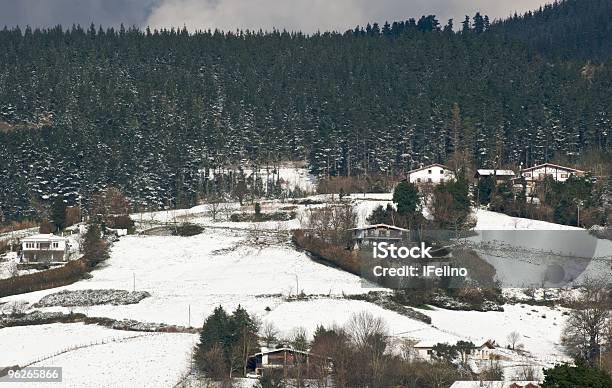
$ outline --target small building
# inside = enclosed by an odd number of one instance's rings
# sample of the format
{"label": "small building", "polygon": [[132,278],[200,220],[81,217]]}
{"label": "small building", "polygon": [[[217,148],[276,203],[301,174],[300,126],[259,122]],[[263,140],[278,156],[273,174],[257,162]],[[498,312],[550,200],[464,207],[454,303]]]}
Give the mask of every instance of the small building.
{"label": "small building", "polygon": [[372,246],[372,242],[379,242],[398,243],[405,240],[409,237],[409,230],[400,227],[384,224],[376,224],[374,225],[369,225],[359,228],[355,228],[351,229],[354,243],[354,249],[358,249],[365,245],[366,246]]}
{"label": "small building", "polygon": [[[312,357],[320,357],[308,352],[286,347],[271,349],[263,347],[260,352],[249,357],[247,361],[247,370],[251,371],[260,376],[264,374],[266,370],[286,370],[298,367],[302,367],[306,370],[308,370]],[[331,368],[331,360],[328,361]]]}
{"label": "small building", "polygon": [[455,381],[450,388],[539,388],[541,384],[537,381]]}
{"label": "small building", "polygon": [[21,239],[22,257],[25,262],[51,262],[66,261],[68,256],[68,250],[69,246],[67,238],[50,234],[39,234]]}
{"label": "small building", "polygon": [[419,185],[436,185],[443,182],[455,179],[455,175],[448,167],[441,164],[434,164],[415,169],[408,172],[406,178],[408,182]]}
{"label": "small building", "polygon": [[521,170],[521,175],[527,183],[541,181],[548,177],[552,177],[555,181],[564,182],[571,176],[580,176],[584,175],[584,171],[568,167],[548,163],[541,164]]}
{"label": "small building", "polygon": [[515,178],[516,174],[512,170],[504,169],[478,169],[475,175],[476,180],[480,180],[487,177],[491,177],[495,180],[496,184],[502,184]]}
{"label": "small building", "polygon": [[[467,356],[471,359],[482,360],[496,360],[503,359],[502,355],[497,354],[495,350],[497,347],[496,341],[488,340],[483,343],[476,346],[467,352]],[[422,341],[413,346],[418,358],[426,360],[432,360],[434,355],[434,346],[440,342],[426,341]]]}

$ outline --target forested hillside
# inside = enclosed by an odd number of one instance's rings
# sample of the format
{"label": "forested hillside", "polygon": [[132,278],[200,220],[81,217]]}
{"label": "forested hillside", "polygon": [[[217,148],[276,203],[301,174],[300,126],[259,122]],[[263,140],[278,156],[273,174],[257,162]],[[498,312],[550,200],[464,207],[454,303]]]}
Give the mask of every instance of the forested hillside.
{"label": "forested hillside", "polygon": [[356,28],[345,33],[323,33],[312,36],[283,32],[201,32],[190,34],[185,30],[157,31],[126,29],[81,28],[40,30],[24,29],[0,30],[0,206],[5,218],[34,217],[57,195],[73,204],[81,197],[85,205],[93,192],[107,186],[120,187],[139,209],[189,204],[211,191],[227,191],[241,176],[209,182],[208,170],[233,165],[262,166],[282,160],[307,160],[313,173],[321,175],[395,174],[423,163],[442,162],[457,149],[468,150],[480,166],[490,166],[492,162],[533,164],[561,156],[573,157],[587,150],[609,150],[612,107],[611,62],[595,63],[544,59],[533,48],[488,32],[489,20],[477,15],[458,33],[440,25],[434,16],[397,23]]}
{"label": "forested hillside", "polygon": [[514,17],[493,24],[491,30],[496,33],[509,39],[517,39],[525,42],[531,47],[548,56],[570,59],[591,59],[600,60],[609,59],[612,55],[612,0],[563,0],[545,6],[535,11],[530,11],[520,16],[515,14]]}

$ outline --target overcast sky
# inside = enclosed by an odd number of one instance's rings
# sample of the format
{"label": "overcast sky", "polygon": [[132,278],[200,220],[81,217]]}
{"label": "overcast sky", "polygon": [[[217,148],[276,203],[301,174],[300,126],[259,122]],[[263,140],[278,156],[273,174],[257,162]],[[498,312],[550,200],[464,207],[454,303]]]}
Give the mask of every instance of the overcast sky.
{"label": "overcast sky", "polygon": [[365,25],[368,21],[403,20],[413,17],[417,18],[424,14],[436,14],[444,25],[448,18],[454,18],[456,27],[466,14],[473,15],[477,10],[493,19],[508,16],[516,11],[521,12],[537,8],[549,1],[545,0],[0,0],[0,26],[29,25],[34,27],[61,24],[68,26],[75,24],[87,26],[92,23],[108,26],[118,24],[158,27],[181,26],[186,25],[190,30],[219,28],[224,30],[247,29],[260,29],[269,30],[273,28],[310,32],[330,30],[344,31],[356,25]]}

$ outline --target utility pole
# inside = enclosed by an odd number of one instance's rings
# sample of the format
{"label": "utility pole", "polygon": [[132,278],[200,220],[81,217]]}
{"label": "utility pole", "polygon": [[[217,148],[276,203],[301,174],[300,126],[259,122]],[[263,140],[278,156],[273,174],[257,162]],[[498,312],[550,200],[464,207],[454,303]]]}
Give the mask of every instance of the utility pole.
{"label": "utility pole", "polygon": [[190,305],[188,305],[188,327],[191,327],[191,322],[190,324],[191,316],[191,312]]}

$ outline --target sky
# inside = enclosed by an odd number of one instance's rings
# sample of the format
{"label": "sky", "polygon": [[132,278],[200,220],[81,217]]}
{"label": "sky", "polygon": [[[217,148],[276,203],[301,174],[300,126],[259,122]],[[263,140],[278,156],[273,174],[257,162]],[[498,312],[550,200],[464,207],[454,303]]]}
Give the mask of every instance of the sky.
{"label": "sky", "polygon": [[493,19],[507,17],[516,11],[520,13],[530,9],[535,9],[549,1],[545,0],[0,0],[0,26],[29,25],[33,27],[46,27],[61,24],[67,26],[74,24],[89,26],[92,22],[97,25],[116,26],[120,24],[154,28],[187,26],[189,30],[216,28],[224,30],[249,29],[270,30],[274,27],[293,31],[300,30],[307,33],[334,30],[342,32],[357,25],[364,25],[371,22],[403,20],[413,17],[418,19],[421,15],[436,14],[443,25],[450,18],[455,18],[455,26],[459,26],[465,15],[474,15],[477,10]]}

